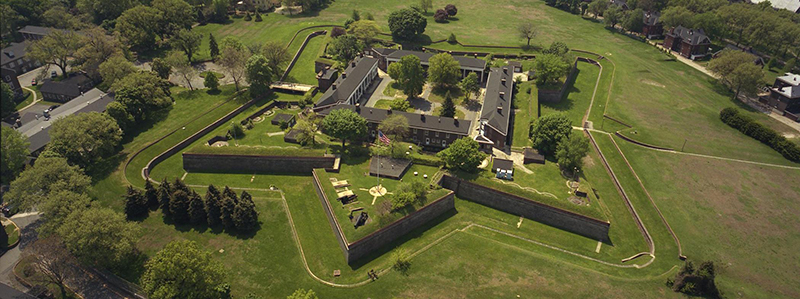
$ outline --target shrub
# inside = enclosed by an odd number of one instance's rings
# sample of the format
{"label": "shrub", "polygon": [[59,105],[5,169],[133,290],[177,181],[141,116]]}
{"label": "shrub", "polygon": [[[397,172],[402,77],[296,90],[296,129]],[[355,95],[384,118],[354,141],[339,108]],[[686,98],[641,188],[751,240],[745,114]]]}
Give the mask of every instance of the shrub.
{"label": "shrub", "polygon": [[411,107],[410,103],[406,99],[398,98],[399,99],[394,99],[390,104],[390,106],[391,110],[398,111],[404,111],[404,112],[410,109]]}
{"label": "shrub", "polygon": [[399,249],[392,254],[392,268],[397,271],[405,275],[410,268],[411,264],[407,253],[403,249]]}
{"label": "shrub", "polygon": [[746,115],[741,115],[738,109],[731,107],[720,110],[720,118],[723,122],[745,134],[769,146],[791,161],[800,162],[800,146],[791,142],[775,131],[762,125]]}
{"label": "shrub", "polygon": [[261,22],[262,20],[261,14],[257,11],[255,15],[255,22]]}
{"label": "shrub", "polygon": [[457,42],[456,36],[452,33],[448,36],[447,42],[451,44],[456,44]]}
{"label": "shrub", "polygon": [[[346,30],[344,28],[340,27],[334,27],[331,32],[331,37],[335,38],[339,36],[344,35],[346,34]],[[349,25],[350,24],[345,24],[345,26]]]}
{"label": "shrub", "polygon": [[249,12],[247,12],[244,18],[245,21],[251,21],[252,19],[252,18]]}
{"label": "shrub", "polygon": [[455,5],[453,4],[447,4],[444,9],[450,17],[451,17],[456,15],[458,11]]}
{"label": "shrub", "polygon": [[355,22],[355,20],[351,18],[349,19],[348,19],[344,22],[344,26],[345,28],[349,28],[350,25]]}
{"label": "shrub", "polygon": [[673,280],[668,278],[667,286],[671,287],[673,291],[695,296],[702,296],[712,298],[717,298],[720,294],[715,284],[715,267],[713,262],[707,261],[703,262],[696,269],[691,261],[687,261]]}
{"label": "shrub", "polygon": [[243,138],[245,134],[243,126],[239,123],[235,123],[232,125],[232,129],[230,130],[230,134],[231,134],[233,138],[238,139]]}
{"label": "shrub", "polygon": [[447,12],[443,9],[439,9],[435,12],[434,16],[434,20],[439,23],[441,23],[446,22],[449,16],[448,16]]}

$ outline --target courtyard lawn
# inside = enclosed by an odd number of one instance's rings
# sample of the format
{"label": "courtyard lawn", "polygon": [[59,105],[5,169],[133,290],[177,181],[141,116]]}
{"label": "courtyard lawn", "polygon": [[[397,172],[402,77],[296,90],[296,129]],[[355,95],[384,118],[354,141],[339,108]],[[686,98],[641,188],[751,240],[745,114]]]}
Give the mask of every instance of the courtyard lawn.
{"label": "courtyard lawn", "polygon": [[572,85],[567,87],[567,95],[559,102],[555,103],[541,102],[542,111],[542,115],[554,113],[564,113],[570,120],[573,126],[582,126],[582,120],[588,109],[590,104],[599,73],[599,69],[597,66],[583,62],[579,62],[575,80]]}
{"label": "courtyard lawn", "polygon": [[[457,105],[456,110],[455,117],[459,119],[465,119],[465,114],[460,108],[459,110]],[[440,107],[435,108],[433,114],[434,115],[440,115],[442,111],[443,107],[442,106],[438,106]]]}
{"label": "courtyard lawn", "polygon": [[[389,224],[429,204],[448,193],[450,191],[445,189],[430,190],[424,200],[409,207],[395,211],[391,211],[391,201],[393,194],[375,197],[370,194],[369,189],[378,185],[379,181],[377,177],[368,175],[370,159],[369,157],[344,157],[339,173],[329,173],[321,169],[316,171],[323,189],[326,193],[341,228],[348,242],[352,243]],[[429,184],[434,174],[439,170],[435,167],[420,165],[411,165],[402,178],[402,181],[408,183],[419,181]],[[380,178],[380,185],[390,193],[396,193],[401,181],[388,178]],[[338,201],[337,191],[350,190],[358,197],[352,202],[345,205]],[[367,212],[369,219],[364,225],[354,229],[355,219],[361,211]],[[332,184],[333,179],[340,181],[347,181],[351,186],[336,189]],[[354,218],[349,218],[351,209],[363,209],[353,213]],[[419,172],[415,177],[414,172]],[[422,178],[425,174],[428,178]]]}
{"label": "courtyard lawn", "polygon": [[431,90],[429,97],[427,98],[429,101],[441,104],[444,103],[445,98],[448,91],[450,92],[451,97],[456,105],[462,102],[464,95],[460,88],[456,87],[446,88],[433,87]]}
{"label": "courtyard lawn", "polygon": [[526,147],[531,145],[530,134],[530,123],[538,117],[538,101],[536,85],[532,81],[528,81],[519,85],[517,94],[514,95],[513,104],[515,110],[513,116],[513,127],[512,148],[518,148]]}
{"label": "courtyard lawn", "polygon": [[393,97],[405,97],[404,93],[400,90],[401,88],[399,84],[396,81],[392,80],[390,84],[389,83],[383,91],[383,95]]}

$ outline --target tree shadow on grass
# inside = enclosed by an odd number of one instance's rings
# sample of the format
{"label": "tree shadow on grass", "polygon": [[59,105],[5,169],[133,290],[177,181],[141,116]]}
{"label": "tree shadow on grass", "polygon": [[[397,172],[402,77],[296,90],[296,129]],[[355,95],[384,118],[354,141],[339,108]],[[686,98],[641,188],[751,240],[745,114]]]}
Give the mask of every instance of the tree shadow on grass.
{"label": "tree shadow on grass", "polygon": [[436,218],[413,230],[387,245],[380,248],[374,251],[368,255],[350,263],[349,265],[351,269],[355,271],[359,269],[375,259],[378,258],[395,250],[403,244],[413,239],[423,237],[428,230],[454,216],[459,212],[455,209],[451,209]]}
{"label": "tree shadow on grass", "polygon": [[96,183],[103,180],[116,170],[120,164],[128,158],[128,154],[125,152],[119,152],[113,156],[102,159],[86,167],[86,174],[92,178],[92,182]]}
{"label": "tree shadow on grass", "polygon": [[160,110],[154,111],[149,114],[145,120],[137,121],[135,126],[133,126],[124,132],[123,138],[120,144],[125,144],[130,142],[134,140],[138,135],[151,129],[158,123],[166,119],[169,113],[173,106],[171,104],[170,106]]}

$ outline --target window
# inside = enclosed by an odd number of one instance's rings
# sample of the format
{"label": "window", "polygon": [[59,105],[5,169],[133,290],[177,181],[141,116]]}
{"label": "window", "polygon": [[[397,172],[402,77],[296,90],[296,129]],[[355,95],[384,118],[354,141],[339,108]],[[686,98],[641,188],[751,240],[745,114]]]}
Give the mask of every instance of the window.
{"label": "window", "polygon": [[428,136],[429,135],[429,131],[425,130],[424,132],[424,136]]}
{"label": "window", "polygon": [[446,140],[442,140],[442,147],[446,147],[447,145],[447,141]]}
{"label": "window", "polygon": [[450,138],[450,134],[448,133],[444,136],[448,139]]}
{"label": "window", "polygon": [[430,143],[430,138],[425,138],[425,143],[428,144]]}
{"label": "window", "polygon": [[435,137],[439,137],[439,133],[437,130],[435,133]]}
{"label": "window", "polygon": [[415,134],[415,136],[418,132],[418,131],[415,127],[413,130],[413,134]]}

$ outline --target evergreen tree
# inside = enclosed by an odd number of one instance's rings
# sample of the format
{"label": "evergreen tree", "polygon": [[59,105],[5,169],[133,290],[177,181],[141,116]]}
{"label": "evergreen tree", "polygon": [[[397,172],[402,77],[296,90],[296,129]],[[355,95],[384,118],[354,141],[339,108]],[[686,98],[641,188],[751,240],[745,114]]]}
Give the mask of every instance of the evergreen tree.
{"label": "evergreen tree", "polygon": [[440,116],[449,117],[454,117],[456,112],[456,108],[453,100],[451,96],[449,91],[447,91],[444,102],[442,106],[442,108],[440,112]]}
{"label": "evergreen tree", "polygon": [[126,215],[129,219],[140,217],[146,214],[148,210],[147,203],[141,191],[136,189],[132,186],[128,186],[126,195],[124,196],[125,202],[125,206],[124,210]]}
{"label": "evergreen tree", "polygon": [[233,215],[233,220],[237,230],[242,231],[250,231],[256,228],[258,224],[258,214],[256,210],[255,205],[250,194],[243,190],[241,197],[239,201],[235,207]]}
{"label": "evergreen tree", "polygon": [[170,206],[173,190],[171,184],[165,179],[161,183],[158,189],[159,204],[163,214],[166,217],[171,217],[169,205]]}
{"label": "evergreen tree", "polygon": [[189,208],[190,204],[189,193],[181,189],[177,189],[174,192],[171,200],[169,206],[170,213],[172,217],[173,221],[179,224],[186,224],[189,220]]}
{"label": "evergreen tree", "polygon": [[189,208],[189,218],[191,223],[196,225],[208,222],[207,221],[207,213],[205,205],[201,196],[194,191],[193,190],[190,197]]}
{"label": "evergreen tree", "polygon": [[216,60],[220,53],[219,47],[216,41],[214,36],[210,32],[209,36],[210,40],[209,42],[210,54],[212,58],[212,59]]}
{"label": "evergreen tree", "polygon": [[221,221],[223,225],[226,229],[231,229],[235,227],[235,224],[233,220],[234,215],[234,211],[237,205],[238,201],[237,195],[230,188],[226,186],[223,192],[221,211]]}
{"label": "evergreen tree", "polygon": [[205,197],[205,204],[206,208],[208,225],[211,226],[215,226],[219,224],[221,220],[221,209],[222,205],[221,198],[222,196],[217,188],[213,185],[209,185],[208,190]]}
{"label": "evergreen tree", "polygon": [[145,187],[145,191],[144,196],[146,200],[146,204],[148,208],[153,209],[158,208],[159,204],[159,202],[158,191],[157,191],[149,180],[146,180]]}
{"label": "evergreen tree", "polygon": [[256,10],[255,18],[255,22],[261,22],[263,20],[260,13],[257,11]]}

